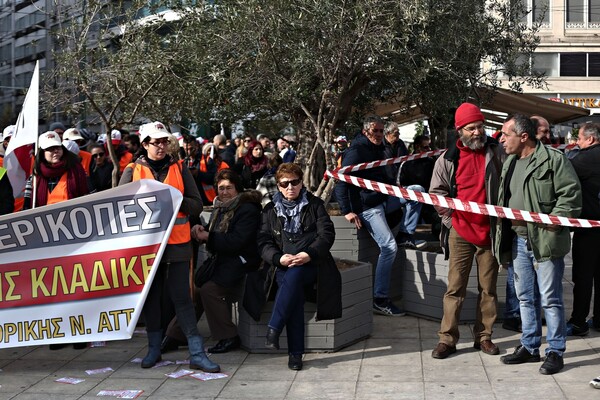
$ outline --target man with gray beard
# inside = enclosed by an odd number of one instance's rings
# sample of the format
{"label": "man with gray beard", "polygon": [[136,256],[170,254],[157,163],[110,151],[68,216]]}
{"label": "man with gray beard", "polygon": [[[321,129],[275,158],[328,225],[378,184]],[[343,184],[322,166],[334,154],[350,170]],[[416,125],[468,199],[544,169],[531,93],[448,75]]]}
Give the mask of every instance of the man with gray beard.
{"label": "man with gray beard", "polygon": [[[440,236],[440,242],[449,261],[448,284],[443,300],[443,317],[438,335],[440,341],[432,353],[432,358],[443,359],[456,352],[456,345],[459,339],[458,324],[474,257],[477,261],[479,294],[474,329],[474,348],[490,355],[499,355],[499,349],[491,340],[493,325],[496,319],[497,296],[496,287],[498,272],[498,265],[492,251],[491,230],[496,223],[488,216],[435,206],[442,219],[442,230]],[[455,143],[450,143],[446,152],[436,161],[430,187],[430,193],[480,203],[491,203],[496,201],[503,153],[501,148],[496,140],[486,135],[484,129],[484,117],[479,108],[471,103],[463,103],[457,109],[455,115],[455,125],[458,137]]]}

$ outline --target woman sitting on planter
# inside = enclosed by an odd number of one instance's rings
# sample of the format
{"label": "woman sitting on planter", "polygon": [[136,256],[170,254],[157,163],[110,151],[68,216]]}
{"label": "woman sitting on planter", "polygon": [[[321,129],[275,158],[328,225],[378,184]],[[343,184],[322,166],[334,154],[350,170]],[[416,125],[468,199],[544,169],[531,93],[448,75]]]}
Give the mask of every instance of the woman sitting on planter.
{"label": "woman sitting on planter", "polygon": [[279,337],[285,325],[287,332],[289,360],[288,367],[293,370],[302,370],[302,356],[304,352],[304,313],[305,289],[311,289],[317,282],[317,320],[340,318],[341,314],[341,278],[330,251],[335,239],[335,229],[322,200],[307,192],[302,183],[303,171],[298,165],[291,163],[284,163],[277,168],[276,177],[279,192],[263,210],[261,227],[258,236],[259,250],[264,261],[277,267],[276,278],[278,289],[266,336],[266,348],[279,349]]}
{"label": "woman sitting on planter", "polygon": [[[218,340],[216,345],[207,350],[211,353],[225,353],[241,347],[236,325],[232,321],[231,304],[238,301],[242,291],[242,286],[247,272],[257,269],[260,263],[260,258],[256,246],[256,235],[260,224],[261,196],[258,191],[244,191],[241,179],[238,174],[228,168],[218,172],[215,178],[217,196],[214,201],[214,208],[207,228],[199,224],[192,227],[191,233],[193,238],[205,244],[211,256],[203,266],[214,264],[214,269],[205,282],[199,282],[196,278],[196,316],[197,320],[204,312],[211,332],[211,337]],[[163,346],[164,353],[185,344],[185,338],[175,321],[171,321]]]}

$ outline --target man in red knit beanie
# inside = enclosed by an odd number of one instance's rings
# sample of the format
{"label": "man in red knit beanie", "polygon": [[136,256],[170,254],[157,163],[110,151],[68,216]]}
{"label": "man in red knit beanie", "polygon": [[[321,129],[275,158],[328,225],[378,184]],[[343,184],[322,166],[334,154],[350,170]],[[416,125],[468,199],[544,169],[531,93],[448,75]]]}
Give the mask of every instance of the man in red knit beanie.
{"label": "man in red knit beanie", "polygon": [[[439,342],[432,354],[433,358],[443,359],[456,352],[456,345],[459,339],[458,323],[474,257],[477,261],[479,294],[474,329],[474,348],[488,354],[495,355],[499,354],[499,349],[491,340],[493,325],[496,319],[497,296],[496,287],[498,272],[498,264],[492,252],[490,228],[496,225],[487,216],[462,211],[436,207],[443,220],[440,242],[449,261],[448,286],[443,299],[443,309],[444,313],[439,332]],[[455,115],[455,126],[459,137],[455,143],[450,143],[448,148],[436,162],[430,187],[430,193],[481,203],[492,203],[496,202],[503,155],[502,148],[496,140],[486,135],[484,129],[484,117],[479,108],[472,103],[463,103],[457,109]]]}

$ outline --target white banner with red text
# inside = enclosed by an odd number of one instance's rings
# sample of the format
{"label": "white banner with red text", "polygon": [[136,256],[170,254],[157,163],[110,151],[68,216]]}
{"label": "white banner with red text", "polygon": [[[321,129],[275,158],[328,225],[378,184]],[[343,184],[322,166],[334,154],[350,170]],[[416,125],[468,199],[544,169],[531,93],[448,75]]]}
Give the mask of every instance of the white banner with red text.
{"label": "white banner with red text", "polygon": [[0,348],[47,344],[118,340],[131,338],[155,273],[164,250],[182,200],[181,192],[172,187],[153,180],[142,180],[106,191],[55,204],[0,217]]}

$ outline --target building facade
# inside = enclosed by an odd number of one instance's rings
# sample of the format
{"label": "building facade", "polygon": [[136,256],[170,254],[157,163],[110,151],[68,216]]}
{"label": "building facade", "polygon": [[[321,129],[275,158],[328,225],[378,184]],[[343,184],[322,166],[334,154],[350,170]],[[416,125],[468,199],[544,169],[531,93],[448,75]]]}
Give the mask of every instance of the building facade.
{"label": "building facade", "polygon": [[541,97],[588,109],[591,115],[587,120],[600,120],[600,0],[528,0],[527,8],[533,11],[528,16],[530,24],[539,18],[543,21],[539,32],[540,42],[533,61],[533,68],[545,72],[547,79],[547,90],[535,89],[526,90],[527,93],[534,94]]}

